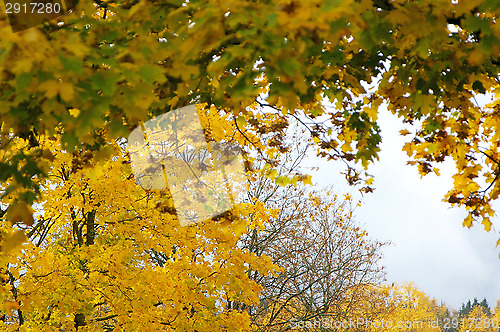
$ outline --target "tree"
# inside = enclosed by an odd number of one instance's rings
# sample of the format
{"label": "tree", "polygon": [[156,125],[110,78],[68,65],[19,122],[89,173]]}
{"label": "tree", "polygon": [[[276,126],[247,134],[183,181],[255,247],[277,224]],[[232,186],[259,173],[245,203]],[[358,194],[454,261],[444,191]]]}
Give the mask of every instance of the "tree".
{"label": "tree", "polygon": [[461,309],[460,307],[459,313],[460,317],[463,317],[468,316],[475,307],[480,307],[480,308],[487,316],[491,315],[491,311],[488,305],[486,298],[484,298],[480,303],[477,298],[474,298],[473,302],[471,303],[470,299],[466,304],[462,304]]}
{"label": "tree", "polygon": [[[0,68],[1,150],[7,149],[18,140],[27,141],[26,147],[16,153],[2,156],[0,162],[0,180],[6,183],[5,200],[14,200],[8,212],[10,219],[30,223],[29,206],[41,196],[38,177],[47,175],[44,165],[52,158],[38,143],[41,136],[61,133],[63,149],[103,157],[112,154],[105,143],[126,135],[140,123],[154,116],[194,102],[205,103],[231,112],[240,132],[245,133],[251,146],[258,147],[261,134],[279,133],[292,117],[302,120],[325,158],[345,160],[348,166],[347,178],[350,183],[365,183],[364,191],[371,191],[372,179],[357,167],[358,160],[364,170],[377,158],[381,137],[376,116],[384,104],[403,121],[401,135],[411,135],[404,149],[422,175],[439,171],[438,164],[451,158],[457,167],[454,185],[444,198],[451,204],[465,207],[469,213],[463,224],[469,227],[476,221],[491,229],[492,203],[500,194],[498,91],[499,45],[500,32],[495,23],[500,9],[497,1],[414,1],[344,0],[334,3],[320,0],[302,1],[227,1],[223,3],[208,1],[110,1],[80,1],[71,13],[35,28],[13,34],[4,15],[0,21]],[[477,96],[490,92],[494,100],[486,106],[477,105]],[[266,154],[271,168],[276,154]],[[328,99],[335,107],[323,105]],[[281,145],[278,134],[274,146]],[[366,83],[375,83],[369,90]]]}
{"label": "tree", "polygon": [[487,315],[491,315],[491,310],[487,302],[486,298],[482,298],[484,299],[479,303],[479,306],[481,306]]}
{"label": "tree", "polygon": [[[284,131],[284,139],[288,152],[282,154],[276,174],[270,174],[262,157],[257,159],[252,166],[254,170],[250,178],[246,204],[255,205],[260,213],[248,214],[246,221],[251,227],[241,235],[238,246],[260,257],[266,257],[280,269],[272,274],[264,275],[253,269],[248,270],[248,276],[262,287],[258,304],[250,306],[238,301],[228,301],[228,308],[248,310],[255,331],[289,331],[294,322],[308,323],[321,319],[344,319],[352,315],[377,316],[377,305],[382,308],[383,296],[380,287],[384,274],[378,263],[381,256],[381,248],[384,244],[370,239],[365,231],[357,226],[353,216],[354,206],[350,195],[336,196],[331,189],[324,191],[315,190],[298,182],[282,185],[275,183],[291,177],[295,178],[303,173],[301,162],[307,154],[312,142],[306,139],[304,131],[297,124]],[[265,143],[272,141],[274,137],[269,137]]]}
{"label": "tree", "polygon": [[391,294],[387,298],[387,314],[383,317],[383,321],[375,322],[370,326],[372,331],[399,331],[403,330],[408,331],[440,331],[445,330],[447,321],[443,319],[446,312],[446,307],[442,304],[438,304],[436,300],[430,297],[411,283],[400,285],[393,285],[390,290]]}
{"label": "tree", "polygon": [[468,300],[467,304],[462,304],[462,305],[459,311],[460,316],[465,316],[469,314],[472,309],[472,306],[470,300]]}
{"label": "tree", "polygon": [[500,326],[500,301],[497,300],[496,305],[494,309],[493,315],[492,318],[492,323],[496,325],[493,326],[496,327],[498,329]]}
{"label": "tree", "polygon": [[464,332],[469,331],[471,332],[476,331],[493,332],[498,331],[498,321],[495,319],[491,319],[491,314],[484,309],[481,305],[472,306],[472,310],[464,317],[460,321],[460,327],[459,331]]}
{"label": "tree", "polygon": [[374,302],[383,300],[381,296],[377,299],[375,291],[384,279],[384,274],[378,263],[383,244],[370,239],[365,231],[355,224],[353,213],[352,199],[347,195],[340,197],[329,191],[321,192],[310,190],[300,186],[289,186],[282,188],[266,179],[256,181],[250,193],[257,201],[271,207],[278,212],[265,223],[262,230],[254,229],[242,237],[243,246],[258,256],[269,256],[272,262],[282,269],[278,274],[264,276],[256,271],[250,272],[251,277],[264,288],[260,296],[260,304],[249,309],[255,331],[289,331],[291,322],[305,323],[327,319],[334,321],[348,320],[355,317],[376,317],[378,312]]}
{"label": "tree", "polygon": [[[267,257],[259,257],[237,246],[237,241],[242,232],[241,221],[221,218],[185,227],[180,226],[176,217],[169,208],[171,204],[168,191],[148,191],[136,185],[130,169],[130,162],[126,154],[97,163],[92,169],[83,167],[77,160],[85,159],[85,155],[75,155],[61,149],[59,140],[46,139],[38,142],[45,148],[56,151],[50,174],[41,184],[43,201],[35,216],[35,224],[27,232],[28,241],[21,246],[13,247],[7,252],[8,256],[1,266],[3,285],[1,289],[2,330],[9,331],[199,331],[243,331],[249,329],[250,320],[247,311],[227,307],[228,300],[243,303],[248,306],[256,303],[261,287],[246,274],[248,267],[265,276],[275,268]],[[261,213],[258,206],[249,205],[246,213]],[[3,236],[15,231],[3,223]]]}
{"label": "tree", "polygon": [[441,305],[442,309],[441,314],[439,317],[440,326],[442,326],[442,330],[445,332],[458,332],[459,326],[459,322],[460,316],[457,310],[450,311],[445,305]]}

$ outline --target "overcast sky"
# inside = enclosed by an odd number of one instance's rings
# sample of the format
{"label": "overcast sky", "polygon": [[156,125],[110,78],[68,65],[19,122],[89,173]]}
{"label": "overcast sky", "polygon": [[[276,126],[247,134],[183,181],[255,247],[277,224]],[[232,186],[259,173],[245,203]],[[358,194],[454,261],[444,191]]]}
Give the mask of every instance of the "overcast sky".
{"label": "overcast sky", "polygon": [[[362,197],[363,205],[356,210],[356,220],[366,228],[372,237],[382,241],[390,240],[392,245],[384,248],[384,257],[382,263],[385,267],[388,281],[400,283],[411,281],[428,295],[446,303],[450,308],[458,309],[463,302],[476,297],[480,300],[486,298],[492,310],[500,296],[500,249],[495,246],[499,236],[500,224],[498,215],[491,220],[498,230],[492,229],[488,234],[480,224],[469,229],[461,225],[466,214],[465,209],[451,208],[448,203],[442,202],[444,195],[453,184],[454,165],[448,162],[441,170],[441,177],[430,174],[421,179],[416,167],[406,165],[409,156],[401,150],[405,140],[397,132],[402,129],[400,120],[385,110],[379,116],[383,139],[381,147],[380,160],[371,166],[369,173],[375,176],[375,192]],[[316,157],[312,157],[305,161],[307,165],[319,166],[319,170],[312,173],[314,183],[321,186],[334,185],[339,193],[350,192],[354,195],[358,192],[349,187],[340,173],[343,169],[341,164],[329,162]],[[500,212],[500,205],[495,204],[496,210]],[[362,198],[358,193],[355,197]]]}

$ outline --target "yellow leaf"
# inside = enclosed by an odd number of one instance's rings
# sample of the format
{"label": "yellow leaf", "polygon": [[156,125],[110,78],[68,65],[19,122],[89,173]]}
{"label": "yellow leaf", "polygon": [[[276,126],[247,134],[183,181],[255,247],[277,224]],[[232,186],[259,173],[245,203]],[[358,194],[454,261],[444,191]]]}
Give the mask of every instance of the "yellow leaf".
{"label": "yellow leaf", "polygon": [[113,153],[113,150],[109,147],[102,147],[94,153],[93,160],[96,163],[101,163],[105,161],[109,160],[109,159]]}
{"label": "yellow leaf", "polygon": [[59,86],[58,82],[54,80],[50,80],[42,83],[39,85],[39,89],[46,92],[45,93],[46,97],[51,98],[56,96],[59,92]]}
{"label": "yellow leaf", "polygon": [[71,116],[72,116],[76,118],[80,115],[80,110],[78,109],[72,109],[74,108],[68,110]]}
{"label": "yellow leaf", "polygon": [[245,220],[240,220],[238,221],[233,223],[232,226],[233,231],[237,237],[238,236],[239,236],[245,232],[246,230],[247,229]]}
{"label": "yellow leaf", "polygon": [[6,239],[5,239],[1,245],[1,251],[5,253],[9,252],[10,251],[16,247],[22,244],[26,239],[26,237],[23,231],[18,231]]}
{"label": "yellow leaf", "polygon": [[271,179],[275,179],[278,174],[277,170],[273,169],[272,169],[267,172],[266,177],[270,178]]}
{"label": "yellow leaf", "polygon": [[473,65],[478,65],[482,64],[484,57],[484,56],[483,52],[477,49],[473,49],[469,54],[468,58],[468,62]]}
{"label": "yellow leaf", "polygon": [[342,146],[341,148],[344,153],[346,153],[350,151],[352,151],[352,149],[350,145],[350,142],[345,142]]}
{"label": "yellow leaf", "polygon": [[144,7],[145,3],[145,1],[140,1],[139,3],[135,5],[129,10],[128,17],[130,18],[134,17],[137,12]]}
{"label": "yellow leaf", "polygon": [[73,85],[69,83],[65,82],[64,82],[60,85],[59,89],[59,93],[62,99],[66,101],[68,101],[72,100],[74,93]]}
{"label": "yellow leaf", "polygon": [[177,105],[179,101],[179,97],[178,96],[174,96],[167,104],[171,106],[172,108],[176,106]]}
{"label": "yellow leaf", "polygon": [[413,155],[414,152],[413,149],[413,145],[414,144],[406,142],[408,143],[405,143],[402,149],[403,152],[404,150],[407,154],[409,158],[410,157]]}
{"label": "yellow leaf", "polygon": [[15,202],[8,207],[6,215],[7,219],[11,221],[13,224],[21,222],[29,226],[33,225],[34,219],[33,220],[32,209],[25,203]]}
{"label": "yellow leaf", "polygon": [[406,129],[402,130],[398,132],[403,136],[410,134],[410,132]]}
{"label": "yellow leaf", "polygon": [[275,178],[275,182],[280,185],[286,185],[290,183],[290,179],[288,177],[284,176],[279,176]]}
{"label": "yellow leaf", "polygon": [[313,185],[312,180],[311,182],[312,176],[310,175],[306,175],[304,179],[301,181],[305,184]]}
{"label": "yellow leaf", "polygon": [[492,224],[489,218],[490,217],[483,217],[482,221],[482,225],[483,224],[486,231],[489,232],[491,230],[491,226]]}
{"label": "yellow leaf", "polygon": [[14,71],[19,72],[28,72],[31,70],[33,63],[33,59],[29,57],[27,57],[17,61],[13,68]]}
{"label": "yellow leaf", "polygon": [[462,225],[467,227],[470,228],[472,227],[473,219],[469,213],[468,215],[463,222],[463,224]]}

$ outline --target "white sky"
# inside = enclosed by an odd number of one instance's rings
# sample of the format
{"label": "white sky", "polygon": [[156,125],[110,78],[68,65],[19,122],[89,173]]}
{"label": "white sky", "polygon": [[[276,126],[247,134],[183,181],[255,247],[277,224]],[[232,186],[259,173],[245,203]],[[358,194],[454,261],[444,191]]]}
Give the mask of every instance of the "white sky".
{"label": "white sky", "polygon": [[[400,119],[384,110],[379,116],[383,140],[381,145],[380,160],[369,167],[369,173],[375,176],[375,192],[364,196],[362,206],[356,210],[356,220],[365,227],[373,238],[382,241],[390,240],[393,245],[383,248],[384,257],[382,263],[385,267],[388,281],[400,283],[412,281],[428,295],[446,303],[450,309],[459,309],[460,304],[476,297],[480,300],[486,298],[492,310],[500,296],[500,260],[498,256],[500,248],[495,246],[498,239],[500,204],[496,204],[497,216],[491,219],[495,228],[488,234],[481,225],[476,225],[469,229],[461,225],[466,214],[465,209],[451,208],[449,204],[442,201],[444,195],[453,184],[454,166],[449,162],[442,164],[448,167],[441,167],[440,177],[430,174],[421,179],[416,167],[406,165],[409,156],[401,150],[406,138],[400,136],[398,132],[402,128]],[[340,163],[328,162],[317,157],[311,157],[304,161],[305,166],[319,166],[319,171],[311,172],[313,183],[321,186],[334,185],[339,193],[351,192],[357,199],[361,198],[355,189],[349,187],[340,172],[344,170]]]}

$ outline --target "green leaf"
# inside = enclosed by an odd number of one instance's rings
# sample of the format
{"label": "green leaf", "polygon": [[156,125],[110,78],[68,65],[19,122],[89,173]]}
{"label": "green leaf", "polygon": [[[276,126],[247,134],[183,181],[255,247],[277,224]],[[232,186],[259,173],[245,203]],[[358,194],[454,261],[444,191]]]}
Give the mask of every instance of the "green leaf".
{"label": "green leaf", "polygon": [[144,65],[140,67],[139,72],[140,77],[141,77],[146,83],[151,84],[154,82],[162,83],[167,80],[166,79],[163,68],[159,66],[145,65]]}
{"label": "green leaf", "polygon": [[472,87],[474,91],[478,91],[479,93],[484,94],[486,93],[486,90],[483,85],[481,81],[476,80],[472,85]]}
{"label": "green leaf", "polygon": [[294,75],[295,72],[300,69],[301,66],[298,60],[294,58],[287,58],[289,59],[284,59],[278,63],[278,67],[286,74],[290,76]]}
{"label": "green leaf", "polygon": [[19,90],[24,90],[30,84],[32,79],[32,75],[31,73],[23,72],[16,76],[16,88]]}
{"label": "green leaf", "polygon": [[499,39],[493,35],[491,34],[483,34],[480,42],[479,45],[482,50],[487,53],[491,52],[492,48],[499,44]]}
{"label": "green leaf", "polygon": [[96,90],[101,91],[104,95],[109,96],[113,95],[116,88],[115,82],[119,79],[119,75],[115,73],[108,71],[99,73],[95,74],[91,79],[91,87]]}
{"label": "green leaf", "polygon": [[474,16],[468,16],[464,21],[464,25],[467,30],[471,32],[476,31],[489,32],[491,31],[490,22],[488,19],[484,19],[480,17]]}
{"label": "green leaf", "polygon": [[330,23],[330,28],[331,32],[335,33],[339,31],[341,29],[347,27],[347,22],[345,18],[341,18],[336,20],[335,20]]}
{"label": "green leaf", "polygon": [[65,69],[72,72],[77,73],[83,73],[83,62],[80,58],[72,56],[71,57],[67,57],[60,55],[59,54],[59,58]]}
{"label": "green leaf", "polygon": [[278,17],[277,13],[273,12],[268,15],[267,15],[266,19],[268,23],[268,27],[275,27],[273,26],[277,25],[277,21]]}

